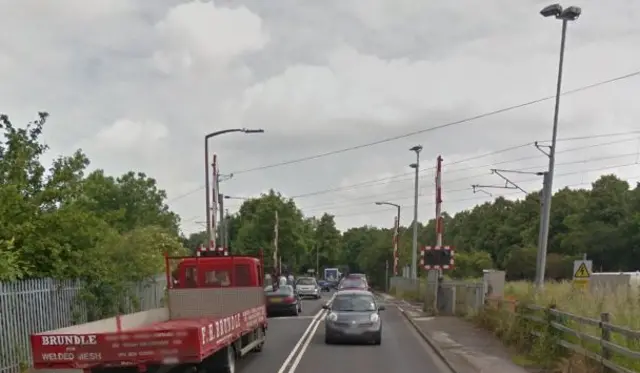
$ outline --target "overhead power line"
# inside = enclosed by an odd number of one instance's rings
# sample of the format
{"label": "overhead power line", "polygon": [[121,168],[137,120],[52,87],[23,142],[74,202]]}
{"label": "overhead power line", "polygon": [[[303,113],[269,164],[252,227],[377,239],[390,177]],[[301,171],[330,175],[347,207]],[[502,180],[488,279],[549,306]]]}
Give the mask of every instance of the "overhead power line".
{"label": "overhead power line", "polygon": [[[486,112],[473,116],[458,120],[395,136],[375,141],[354,146],[290,160],[246,169],[232,172],[235,175],[252,172],[304,162],[352,151],[398,140],[429,132],[463,124],[529,106],[553,99],[555,99],[555,95],[552,95],[491,111]],[[627,79],[640,75],[640,70],[634,72],[566,91],[560,94],[564,96],[573,94],[600,86]]]}
{"label": "overhead power line", "polygon": [[[364,181],[337,187],[319,190],[292,196],[290,198],[296,199],[310,197],[330,193],[349,190],[367,186],[383,185],[392,182],[405,181],[402,177],[410,177],[405,180],[413,180],[414,171],[412,171]],[[528,142],[517,145],[511,146],[501,149],[449,162],[445,165],[448,167],[458,164],[469,162],[483,158],[492,156],[527,147],[528,146],[533,146],[534,142]],[[600,134],[561,138],[556,141],[572,141],[625,136],[640,134],[640,130],[632,131]],[[594,144],[557,151],[557,153],[561,153],[631,141],[636,141],[638,138],[630,138],[604,143]],[[507,160],[490,164],[478,166],[474,166],[463,169],[448,170],[447,173],[458,172],[480,167],[510,163],[539,158],[541,155],[537,155],[511,160]],[[171,203],[187,197],[204,189],[204,184],[189,191],[169,199],[167,203]],[[423,171],[434,170],[436,167],[427,167],[420,170]],[[429,176],[423,174],[421,178]],[[538,141],[541,142],[547,142],[548,140]]]}
{"label": "overhead power line", "polygon": [[[346,200],[342,202],[338,202],[301,207],[301,209],[307,212],[318,211],[328,209],[339,209],[364,205],[369,205],[375,202],[375,200],[386,197],[388,200],[390,195],[405,193],[410,193],[413,189],[406,189],[360,197],[353,199]],[[610,165],[594,168],[566,172],[556,175],[559,177],[563,177],[575,175],[583,173],[599,171],[615,168],[621,168],[635,166],[640,166],[637,162],[628,162],[623,164]],[[630,154],[608,157],[604,157],[571,162],[559,163],[556,165],[569,165],[579,163],[587,163],[594,162],[616,158],[635,156],[635,152]],[[449,181],[446,183],[449,185],[456,182],[473,179],[487,174],[477,174]],[[524,180],[515,180],[516,183],[522,184],[536,182],[540,182],[541,178],[537,177]],[[455,189],[446,189],[443,191],[447,194],[471,190],[473,189],[470,187]],[[390,198],[395,201],[399,201],[414,198],[414,195],[406,195]],[[435,196],[434,193],[427,194],[423,189],[420,196]],[[536,166],[517,170],[520,171],[542,167],[544,166]],[[354,203],[354,201],[364,201]]]}
{"label": "overhead power line", "polygon": [[[346,191],[363,187],[370,187],[382,185],[388,185],[392,183],[407,181],[412,181],[414,172],[408,172],[387,177],[360,182],[339,187],[320,190],[292,196],[289,198],[298,199],[342,191]],[[449,169],[450,166],[473,161],[492,155],[494,155],[508,151],[518,149],[524,146],[519,145],[492,152],[455,161],[447,164],[447,174],[457,173],[482,168],[543,158],[540,154],[508,160],[480,165],[476,165],[460,169]],[[637,141],[637,137],[628,139],[618,140],[604,143],[592,144],[558,151],[557,154],[565,153],[598,147],[633,141]],[[423,175],[419,179],[430,178],[433,175]],[[435,167],[421,169],[421,171],[426,171],[433,170]],[[525,146],[532,146],[534,143],[526,143]],[[598,135],[593,138],[603,137]],[[639,133],[640,131],[634,131]]]}
{"label": "overhead power line", "polygon": [[[370,210],[351,213],[339,214],[330,214],[337,218],[352,217],[356,216],[369,215],[375,215],[385,213],[389,214],[388,210],[379,208]],[[522,195],[522,192],[518,191],[516,192],[504,193],[504,194],[493,196],[486,195],[469,198],[451,200],[448,202],[460,202],[476,200],[488,200],[492,199],[494,200],[500,197],[507,197],[517,195]],[[584,186],[590,186],[593,182],[580,182],[582,183],[569,184],[564,186],[564,188],[568,188]],[[628,181],[640,179],[640,175],[638,175],[625,179]],[[425,206],[433,205],[435,202],[428,202],[430,203],[421,204],[421,206]],[[402,205],[401,208],[412,208],[412,205]]]}

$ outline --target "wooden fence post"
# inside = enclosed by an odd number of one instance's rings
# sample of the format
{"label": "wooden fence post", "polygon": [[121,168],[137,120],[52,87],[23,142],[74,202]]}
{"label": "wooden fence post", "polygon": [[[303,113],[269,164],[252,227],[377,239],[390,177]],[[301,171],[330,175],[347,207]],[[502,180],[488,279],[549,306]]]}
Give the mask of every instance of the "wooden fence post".
{"label": "wooden fence post", "polygon": [[[611,342],[611,332],[608,328],[603,325],[610,323],[610,314],[606,312],[600,314],[601,341]],[[602,358],[607,360],[611,360],[612,354],[609,348],[605,344],[601,342],[601,354]],[[606,372],[610,370],[605,368],[604,371]]]}

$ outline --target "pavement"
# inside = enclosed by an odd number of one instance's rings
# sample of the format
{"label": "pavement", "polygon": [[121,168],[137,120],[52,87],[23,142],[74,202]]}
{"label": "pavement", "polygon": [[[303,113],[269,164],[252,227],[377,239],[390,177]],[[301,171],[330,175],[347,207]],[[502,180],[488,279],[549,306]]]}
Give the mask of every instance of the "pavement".
{"label": "pavement", "polygon": [[383,325],[382,345],[326,345],[324,341],[324,317],[326,312],[320,307],[329,300],[333,294],[327,292],[322,300],[303,300],[303,315],[296,317],[270,318],[266,345],[263,352],[253,354],[238,362],[238,371],[242,373],[309,373],[348,372],[387,373],[391,371],[399,371],[405,373],[419,372],[444,373],[453,373],[429,345],[424,341],[416,330],[403,315],[399,308],[392,302],[381,301],[388,307],[381,314]]}
{"label": "pavement", "polygon": [[529,373],[526,369],[515,364],[512,360],[512,355],[508,348],[504,346],[502,342],[492,334],[459,317],[449,316],[430,317],[423,313],[421,305],[409,303],[405,301],[396,299],[383,293],[382,297],[389,303],[393,303],[419,332],[424,339],[455,373]]}

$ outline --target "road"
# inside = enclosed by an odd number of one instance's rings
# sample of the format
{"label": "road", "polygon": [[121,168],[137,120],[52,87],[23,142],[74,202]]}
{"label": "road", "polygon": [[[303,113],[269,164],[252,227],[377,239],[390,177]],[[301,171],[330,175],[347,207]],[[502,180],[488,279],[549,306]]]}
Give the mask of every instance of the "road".
{"label": "road", "polygon": [[387,309],[381,312],[383,327],[383,338],[381,346],[365,345],[325,345],[324,340],[324,313],[321,307],[332,296],[328,294],[321,300],[305,300],[303,304],[303,313],[300,317],[273,318],[269,319],[269,328],[264,352],[251,355],[238,364],[238,371],[242,373],[294,373],[359,372],[378,373],[396,371],[407,373],[415,372],[450,373],[447,367],[421,338],[393,304],[387,304]]}

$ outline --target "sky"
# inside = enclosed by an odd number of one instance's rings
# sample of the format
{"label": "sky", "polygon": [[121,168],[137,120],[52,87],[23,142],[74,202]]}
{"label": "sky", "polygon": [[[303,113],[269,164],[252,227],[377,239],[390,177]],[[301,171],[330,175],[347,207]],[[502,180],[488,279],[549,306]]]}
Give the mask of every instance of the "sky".
{"label": "sky", "polygon": [[[520,190],[484,187],[474,193],[472,185],[504,186],[504,181],[491,168],[517,172],[499,172],[529,193],[541,188],[541,178],[533,173],[545,170],[548,160],[532,143],[548,144],[551,136],[562,22],[538,14],[547,1],[486,0],[482,1],[364,0],[220,0],[216,1],[62,0],[47,2],[32,0],[0,0],[0,23],[7,32],[0,34],[0,111],[9,115],[15,124],[25,124],[43,110],[51,114],[43,139],[52,147],[48,159],[82,148],[92,161],[91,168],[100,168],[113,175],[136,170],[155,178],[167,192],[169,206],[181,216],[185,234],[204,229],[204,134],[228,128],[265,129],[263,134],[230,133],[210,140],[211,153],[217,154],[221,173],[234,176],[219,185],[229,211],[236,212],[243,200],[273,189],[293,198],[307,216],[334,214],[340,230],[365,224],[392,227],[395,209],[373,204],[378,200],[403,205],[401,224],[408,225],[413,218],[413,174],[409,164],[417,160],[409,148],[420,144],[419,221],[434,218],[434,168],[438,154],[443,157],[443,211],[454,213],[502,195],[513,200],[525,196]],[[581,0],[582,16],[568,26],[563,86],[559,122],[555,187],[585,188],[602,174],[613,173],[635,185],[640,179],[640,107],[634,94],[640,91],[640,76],[635,75],[605,84],[595,84],[640,71],[640,3],[636,0]]]}

